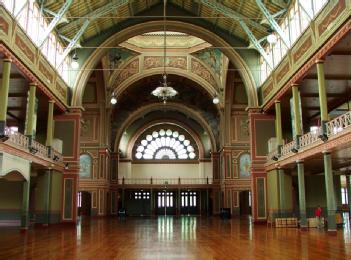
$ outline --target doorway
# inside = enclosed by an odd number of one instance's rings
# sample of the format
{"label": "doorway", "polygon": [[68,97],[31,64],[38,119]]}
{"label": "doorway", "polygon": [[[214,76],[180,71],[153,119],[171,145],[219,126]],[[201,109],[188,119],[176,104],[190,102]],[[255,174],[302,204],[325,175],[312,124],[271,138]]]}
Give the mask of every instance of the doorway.
{"label": "doorway", "polygon": [[181,191],[181,200],[180,214],[185,215],[194,215],[199,214],[199,193],[196,191]]}
{"label": "doorway", "polygon": [[162,191],[158,191],[157,194],[157,201],[156,199],[157,205],[157,214],[160,215],[175,215],[176,211],[175,200],[175,192],[173,191],[168,191],[164,190]]}
{"label": "doorway", "polygon": [[79,192],[78,193],[78,214],[80,216],[91,216],[91,193],[86,191],[81,191]]}
{"label": "doorway", "polygon": [[239,193],[240,207],[240,215],[250,215],[251,213],[251,191],[247,190],[248,191],[242,191]]}

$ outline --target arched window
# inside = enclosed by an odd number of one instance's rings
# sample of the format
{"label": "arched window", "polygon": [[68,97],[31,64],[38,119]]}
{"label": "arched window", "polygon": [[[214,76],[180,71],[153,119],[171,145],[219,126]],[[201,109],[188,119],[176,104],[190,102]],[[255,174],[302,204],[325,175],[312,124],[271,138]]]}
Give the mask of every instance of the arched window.
{"label": "arched window", "polygon": [[176,131],[169,129],[165,130],[161,129],[146,135],[140,142],[136,149],[135,154],[135,158],[139,160],[143,159],[150,160],[154,159],[157,160],[165,160],[188,159],[196,159],[197,157],[196,151],[190,140],[186,139],[185,135]]}

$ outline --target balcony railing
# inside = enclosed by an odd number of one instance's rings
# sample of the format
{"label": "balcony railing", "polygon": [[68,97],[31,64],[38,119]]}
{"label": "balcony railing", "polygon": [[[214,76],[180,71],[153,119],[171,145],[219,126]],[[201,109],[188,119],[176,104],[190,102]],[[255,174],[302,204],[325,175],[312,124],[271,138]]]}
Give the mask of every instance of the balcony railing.
{"label": "balcony railing", "polygon": [[35,141],[32,141],[32,146],[31,146],[34,150],[35,148],[36,153],[38,156],[46,158],[49,157],[48,150],[49,149],[45,146]]}
{"label": "balcony railing", "polygon": [[277,161],[279,158],[291,155],[292,153],[300,151],[305,149],[318,142],[322,143],[322,142],[327,140],[329,138],[345,132],[346,128],[347,129],[351,130],[351,111],[350,111],[326,123],[326,137],[322,132],[322,127],[315,127],[315,129],[299,137],[299,146],[297,151],[296,142],[292,141],[286,144],[281,147],[281,153],[279,157],[277,150],[271,151],[267,156],[267,160],[270,164],[273,160]]}
{"label": "balcony railing", "polygon": [[166,179],[152,178],[120,178],[122,179],[118,179],[118,184],[125,185],[152,185],[178,185],[182,184],[184,185],[201,184],[205,185],[214,183],[212,178],[170,178]]}
{"label": "balcony railing", "polygon": [[12,129],[6,128],[5,130],[5,134],[9,138],[4,142],[9,145],[17,148],[24,151],[29,152],[38,156],[42,158],[45,158],[51,159],[58,162],[62,162],[63,160],[63,156],[57,151],[53,149],[52,150],[51,158],[50,158],[49,153],[48,147],[45,146],[38,142],[33,140],[30,142],[29,138],[26,136],[20,133],[10,130]]}
{"label": "balcony railing", "polygon": [[327,134],[328,137],[336,135],[341,132],[346,128],[350,126],[351,124],[351,111],[348,112],[330,121],[326,124]]}
{"label": "balcony railing", "polygon": [[23,149],[28,149],[29,143],[29,138],[17,132],[12,132],[8,129],[5,129],[5,135],[9,137],[9,138],[6,142],[18,148]]}
{"label": "balcony railing", "polygon": [[320,140],[319,135],[321,127],[320,129],[319,127],[317,131],[315,131],[309,132],[305,134],[300,137],[299,136],[299,141],[300,149],[303,148],[304,148]]}
{"label": "balcony railing", "polygon": [[283,157],[289,155],[291,152],[292,154],[292,151],[295,146],[295,141],[292,141],[282,146],[281,151],[281,156]]}

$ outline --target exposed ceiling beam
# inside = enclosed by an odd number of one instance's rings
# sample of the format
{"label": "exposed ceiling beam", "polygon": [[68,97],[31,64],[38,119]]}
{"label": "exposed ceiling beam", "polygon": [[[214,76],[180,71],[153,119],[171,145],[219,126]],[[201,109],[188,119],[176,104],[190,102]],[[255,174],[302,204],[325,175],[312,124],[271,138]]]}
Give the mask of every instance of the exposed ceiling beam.
{"label": "exposed ceiling beam", "polygon": [[[271,60],[268,56],[258,40],[256,38],[246,23],[251,24],[253,23],[256,24],[256,22],[254,22],[233,10],[221,4],[216,1],[205,0],[201,0],[202,4],[203,4],[220,13],[227,17],[235,20],[239,22],[240,25],[245,32],[248,36],[250,41],[255,48],[261,55],[265,60],[270,67],[273,68],[273,65]],[[258,24],[260,28],[261,27],[266,28],[262,26]],[[257,28],[259,28],[254,25],[253,26]]]}
{"label": "exposed ceiling beam", "polygon": [[[99,33],[101,32],[99,27],[95,21],[92,21],[96,31],[97,35],[101,34]],[[86,3],[88,7],[90,12],[92,12],[94,10],[91,5],[91,1],[89,0],[87,1],[86,2]]]}
{"label": "exposed ceiling beam", "polygon": [[102,7],[98,8],[87,14],[82,17],[81,17],[69,22],[68,24],[64,26],[59,30],[61,34],[64,34],[79,27],[83,24],[85,20],[95,20],[100,17],[110,13],[121,7],[129,3],[129,0],[114,0],[109,3],[102,6]]}
{"label": "exposed ceiling beam", "polygon": [[329,52],[329,56],[347,56],[351,55],[351,51],[349,50],[336,50],[332,51],[330,54]]}
{"label": "exposed ceiling beam", "polygon": [[[10,77],[10,81],[12,79],[21,79],[25,80],[25,78],[22,74],[18,73],[11,73]],[[0,77],[1,80],[3,76],[1,72]]]}
{"label": "exposed ceiling beam", "polygon": [[[347,75],[345,74],[343,75],[339,74],[341,75],[326,74],[325,76],[325,80],[351,80],[351,75]],[[304,78],[304,79],[313,80],[318,80],[318,78],[317,74],[307,74]]]}
{"label": "exposed ceiling beam", "polygon": [[267,9],[262,1],[263,0],[256,0],[256,2],[261,11],[268,21],[272,28],[273,29],[276,31],[284,43],[289,49],[290,46],[290,41],[286,36],[281,28],[270,13],[268,9]]}
{"label": "exposed ceiling beam", "polygon": [[[247,25],[251,26],[264,33],[267,33],[267,28],[256,22],[236,11],[221,4],[214,0],[200,0],[201,3],[211,8],[211,9],[215,9],[220,13],[230,18],[237,20],[235,21],[244,20]],[[228,12],[231,14],[228,16]]]}
{"label": "exposed ceiling beam", "polygon": [[69,8],[73,2],[73,0],[66,0],[65,2],[59,11],[55,15],[53,19],[43,34],[40,38],[39,43],[39,47],[41,47],[44,43],[50,34],[63,17],[66,12]]}
{"label": "exposed ceiling beam", "polygon": [[13,118],[17,121],[22,121],[22,119],[16,116],[12,113],[8,111],[7,110],[7,115]]}
{"label": "exposed ceiling beam", "polygon": [[135,14],[134,15],[134,10],[131,0],[128,5],[129,13],[130,11],[130,16],[134,16]]}
{"label": "exposed ceiling beam", "polygon": [[[340,106],[347,102],[351,99],[351,92],[347,92],[349,93],[344,93],[343,97],[341,98],[334,99],[330,102],[328,102],[328,111],[330,112],[334,110]],[[320,115],[320,113],[317,113],[313,115],[308,119],[310,120],[316,117],[319,117]]]}
{"label": "exposed ceiling beam", "polygon": [[26,97],[29,95],[26,93],[10,93],[9,92],[8,97],[12,98],[17,97]]}
{"label": "exposed ceiling beam", "polygon": [[[301,97],[310,98],[320,97],[319,96],[319,94],[317,93],[301,93]],[[327,94],[328,98],[331,97],[342,97],[346,94],[344,93],[329,93]]]}
{"label": "exposed ceiling beam", "polygon": [[26,106],[16,106],[10,107],[11,106],[7,107],[7,110],[10,111],[22,111],[26,110]]}
{"label": "exposed ceiling beam", "polygon": [[90,22],[90,20],[85,20],[85,21],[80,29],[74,37],[69,43],[68,45],[65,49],[62,55],[61,59],[58,64],[60,64],[56,67],[60,67],[62,63],[67,56],[73,48],[78,42],[80,38],[85,31],[88,26],[89,26]]}

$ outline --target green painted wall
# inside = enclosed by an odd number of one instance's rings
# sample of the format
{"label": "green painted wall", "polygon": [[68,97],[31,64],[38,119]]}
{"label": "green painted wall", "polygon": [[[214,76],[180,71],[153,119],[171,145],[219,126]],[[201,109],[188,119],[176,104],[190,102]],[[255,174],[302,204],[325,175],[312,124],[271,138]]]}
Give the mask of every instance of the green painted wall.
{"label": "green painted wall", "polygon": [[[280,211],[278,210],[280,209],[279,202],[280,198],[279,191],[279,179],[278,170],[273,170],[267,173],[267,191],[268,207],[268,211],[270,211],[271,210],[273,214],[275,214]],[[284,179],[285,181],[285,210],[288,212],[292,212],[293,206],[292,184],[292,178],[290,174],[284,173],[285,177]]]}
{"label": "green painted wall", "polygon": [[275,137],[275,127],[274,120],[256,120],[255,123],[256,128],[256,132],[254,134],[257,136],[255,137],[256,143],[256,155],[261,156],[266,156],[268,152],[268,141],[271,137]]}
{"label": "green painted wall", "polygon": [[8,181],[1,179],[0,180],[0,220],[18,220],[20,219],[20,215],[22,204],[22,198],[23,182],[16,182]]}
{"label": "green painted wall", "polygon": [[[56,172],[54,170],[51,174],[51,181],[50,186],[51,192],[51,196],[49,204],[50,223],[56,223],[60,222],[61,218],[62,189],[62,173]],[[35,215],[36,223],[43,223],[45,218],[45,205],[47,193],[46,195],[47,176],[45,171],[37,175],[32,181],[36,183],[35,188]]]}
{"label": "green painted wall", "polygon": [[62,177],[62,173],[54,171],[53,171],[52,175],[52,179],[51,188],[52,189],[51,194],[51,199],[50,210],[53,211],[61,211],[62,201],[62,183],[63,179]]}
{"label": "green painted wall", "polygon": [[292,212],[293,206],[293,199],[292,190],[292,176],[289,174],[284,173],[285,175],[285,204],[286,208],[285,210],[289,211],[287,212]]}
{"label": "green painted wall", "polygon": [[[313,217],[315,208],[319,205],[323,208],[323,212],[326,213],[326,207],[327,207],[325,187],[325,180],[324,175],[316,175],[312,176],[305,176],[306,198],[306,208],[308,217]],[[341,207],[341,190],[340,192],[341,187],[340,176],[334,176],[334,182],[335,196],[337,204],[337,208],[340,209]],[[297,177],[296,180],[297,183]]]}
{"label": "green painted wall", "polygon": [[62,155],[67,156],[73,156],[74,147],[74,136],[75,122],[73,121],[55,121],[54,137],[59,139],[63,141],[63,148]]}

